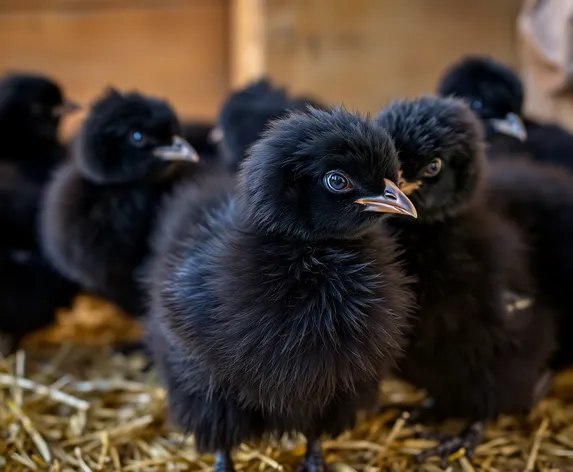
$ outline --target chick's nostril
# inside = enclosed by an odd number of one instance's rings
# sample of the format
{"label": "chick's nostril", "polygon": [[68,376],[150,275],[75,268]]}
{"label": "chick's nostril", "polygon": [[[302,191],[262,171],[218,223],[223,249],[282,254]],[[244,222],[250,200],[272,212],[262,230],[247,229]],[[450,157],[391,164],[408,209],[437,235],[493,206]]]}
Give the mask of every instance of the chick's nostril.
{"label": "chick's nostril", "polygon": [[397,201],[397,196],[393,193],[388,191],[384,193],[385,198],[389,200]]}

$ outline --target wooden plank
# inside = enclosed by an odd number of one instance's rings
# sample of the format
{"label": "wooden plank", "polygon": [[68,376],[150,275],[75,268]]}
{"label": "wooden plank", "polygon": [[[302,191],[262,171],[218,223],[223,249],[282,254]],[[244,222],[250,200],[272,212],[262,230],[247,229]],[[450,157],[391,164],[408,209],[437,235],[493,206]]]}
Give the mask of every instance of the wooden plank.
{"label": "wooden plank", "polygon": [[146,93],[168,98],[182,115],[206,119],[214,117],[220,104],[228,90],[228,3],[224,0],[188,2],[186,7],[110,10],[101,10],[75,13],[43,12],[0,14],[0,73],[12,70],[31,70],[46,73],[60,80],[71,97],[86,104],[92,101],[108,84],[124,89],[138,89]]}
{"label": "wooden plank", "polygon": [[266,23],[265,16],[266,0],[232,0],[230,9],[231,19],[231,86],[237,88],[261,77],[266,71],[266,33]]}
{"label": "wooden plank", "polygon": [[32,13],[55,11],[61,12],[100,11],[103,9],[113,9],[115,10],[128,8],[135,9],[183,7],[193,4],[203,3],[205,5],[211,4],[210,0],[163,0],[160,2],[156,0],[0,0],[0,13],[13,12],[34,12]]}
{"label": "wooden plank", "polygon": [[467,53],[487,53],[514,65],[517,61],[515,41],[516,19],[521,0],[401,0],[269,0],[267,11],[267,53],[268,69],[272,77],[284,85],[290,85],[295,92],[311,93],[331,102],[342,102],[352,109],[375,112],[390,99],[402,96],[410,96],[432,91],[445,66]]}

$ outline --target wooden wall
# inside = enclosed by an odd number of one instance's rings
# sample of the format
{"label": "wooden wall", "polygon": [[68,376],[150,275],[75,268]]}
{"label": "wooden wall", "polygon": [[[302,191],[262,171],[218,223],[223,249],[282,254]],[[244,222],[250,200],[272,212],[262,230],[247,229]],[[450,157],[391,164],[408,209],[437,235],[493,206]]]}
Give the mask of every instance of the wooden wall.
{"label": "wooden wall", "polygon": [[516,18],[522,0],[275,0],[267,0],[266,25],[267,44],[266,49],[267,67],[272,77],[285,84],[290,84],[298,92],[312,92],[328,101],[343,102],[352,109],[376,111],[392,97],[415,95],[432,91],[441,72],[445,66],[462,55],[472,52],[488,53],[513,65],[517,64],[516,39]]}
{"label": "wooden wall", "polygon": [[147,93],[168,97],[183,116],[211,119],[230,88],[266,72],[273,78],[297,92],[311,93],[329,102],[344,102],[349,108],[375,111],[391,98],[431,91],[440,73],[449,62],[468,52],[485,52],[515,65],[517,58],[515,40],[515,20],[521,0],[125,0],[0,0],[0,70],[30,69],[48,73],[61,80],[71,97],[87,104],[108,84],[124,89],[135,87]]}
{"label": "wooden wall", "polygon": [[124,89],[137,88],[144,92],[169,98],[183,115],[205,118],[213,117],[229,86],[228,27],[228,1],[222,0],[0,0],[0,73],[9,70],[34,70],[48,73],[61,80],[70,97],[87,104],[108,84]]}

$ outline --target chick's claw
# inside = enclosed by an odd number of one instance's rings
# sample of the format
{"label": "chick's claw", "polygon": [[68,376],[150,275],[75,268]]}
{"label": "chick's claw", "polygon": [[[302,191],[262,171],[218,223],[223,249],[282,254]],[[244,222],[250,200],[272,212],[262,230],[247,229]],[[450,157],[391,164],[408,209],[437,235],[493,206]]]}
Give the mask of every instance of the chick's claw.
{"label": "chick's claw", "polygon": [[314,440],[308,439],[307,447],[304,459],[299,465],[296,470],[296,472],[327,472],[328,470],[326,466],[322,449],[321,444],[319,440]]}
{"label": "chick's claw", "polygon": [[480,421],[472,424],[463,431],[457,436],[450,437],[434,433],[419,433],[416,437],[428,439],[437,440],[439,444],[418,454],[415,459],[420,463],[431,457],[438,456],[441,460],[440,464],[444,469],[447,464],[449,457],[459,451],[463,451],[463,454],[470,460],[472,460],[475,449],[482,440],[485,423]]}
{"label": "chick's claw", "polygon": [[[431,423],[438,419],[437,414],[433,400],[427,399],[418,404],[393,404],[380,406],[378,410],[379,415],[391,410],[399,410],[399,417],[407,412],[408,416],[405,422],[405,426],[411,426],[418,423]],[[388,421],[386,425],[392,427],[398,418],[391,419],[393,420]]]}
{"label": "chick's claw", "polygon": [[213,472],[235,472],[233,461],[229,452],[227,451],[218,451],[215,455],[215,459],[214,463]]}

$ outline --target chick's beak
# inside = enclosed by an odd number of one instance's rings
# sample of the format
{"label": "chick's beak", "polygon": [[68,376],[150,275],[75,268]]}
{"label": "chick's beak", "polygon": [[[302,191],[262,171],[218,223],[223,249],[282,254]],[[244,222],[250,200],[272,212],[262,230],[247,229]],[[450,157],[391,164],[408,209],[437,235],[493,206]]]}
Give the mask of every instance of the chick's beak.
{"label": "chick's beak", "polygon": [[410,195],[421,186],[421,182],[419,181],[412,182],[407,180],[403,177],[403,172],[401,168],[399,171],[399,176],[398,185],[400,189],[404,194],[408,196]]}
{"label": "chick's beak", "polygon": [[381,212],[398,214],[411,216],[417,219],[417,212],[414,206],[405,194],[391,181],[387,179],[384,179],[386,188],[383,195],[361,198],[355,201],[356,204],[360,204],[365,206],[365,211]]}
{"label": "chick's beak", "polygon": [[61,118],[62,117],[77,111],[81,109],[81,106],[75,102],[66,99],[63,103],[52,108],[52,116]]}
{"label": "chick's beak", "polygon": [[494,129],[498,132],[515,138],[521,141],[525,141],[527,137],[527,133],[523,122],[519,116],[514,113],[509,113],[502,119],[490,119],[489,122]]}
{"label": "chick's beak", "polygon": [[153,154],[159,158],[168,161],[182,161],[198,163],[199,161],[199,156],[195,149],[185,140],[178,136],[174,136],[171,145],[154,147]]}
{"label": "chick's beak", "polygon": [[208,139],[211,143],[216,144],[223,140],[223,132],[221,128],[219,127],[215,127],[209,132]]}

